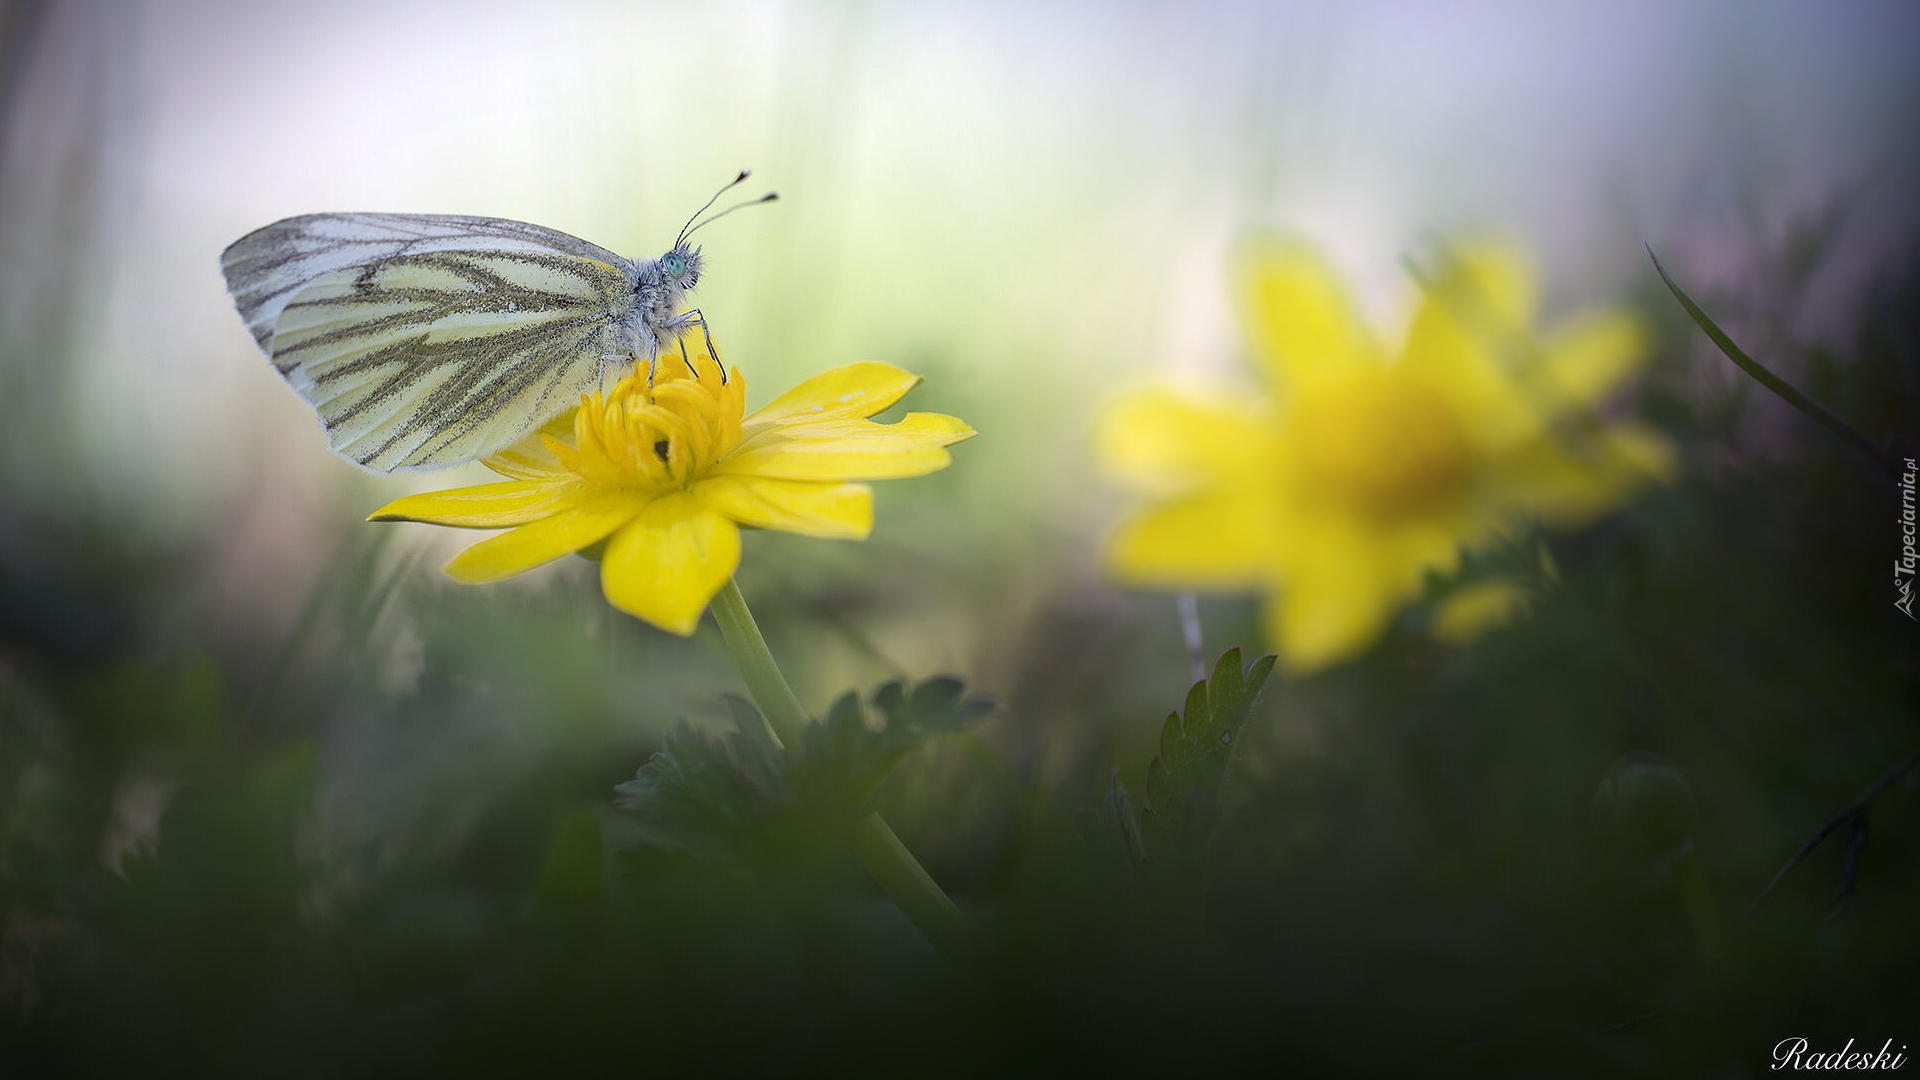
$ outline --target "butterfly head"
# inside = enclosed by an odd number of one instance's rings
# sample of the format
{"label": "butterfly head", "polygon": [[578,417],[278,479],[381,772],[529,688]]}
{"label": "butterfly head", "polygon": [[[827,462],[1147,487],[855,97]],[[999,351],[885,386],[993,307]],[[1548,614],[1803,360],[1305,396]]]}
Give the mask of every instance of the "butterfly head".
{"label": "butterfly head", "polygon": [[703,262],[701,250],[681,240],[658,261],[666,284],[670,289],[684,292],[696,289],[700,278]]}
{"label": "butterfly head", "polygon": [[701,250],[688,244],[688,239],[695,231],[737,209],[777,199],[777,194],[770,192],[757,199],[736,204],[705,218],[701,217],[723,193],[749,178],[750,170],[743,168],[734,179],[722,187],[688,220],[679,233],[671,250],[658,261],[669,285],[682,290],[691,290],[697,286],[702,265]]}

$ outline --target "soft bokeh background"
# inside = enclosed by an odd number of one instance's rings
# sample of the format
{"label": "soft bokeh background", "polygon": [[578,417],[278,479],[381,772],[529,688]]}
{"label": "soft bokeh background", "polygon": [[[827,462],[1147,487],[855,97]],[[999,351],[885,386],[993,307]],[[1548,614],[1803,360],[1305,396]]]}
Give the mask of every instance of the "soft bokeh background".
{"label": "soft bokeh background", "polygon": [[[578,559],[503,587],[451,589],[433,569],[461,538],[358,521],[390,497],[449,479],[370,476],[328,454],[316,421],[258,355],[223,292],[217,253],[251,228],[320,209],[474,213],[536,221],[635,256],[659,253],[694,207],[743,164],[783,197],[702,232],[711,268],[698,300],[757,404],[813,370],[881,358],[927,376],[907,405],[961,415],[982,432],[935,478],[882,487],[876,536],[864,546],[750,536],[742,582],[809,706],[888,676],[959,672],[1007,703],[1000,717],[895,794],[903,829],[963,895],[1005,889],[1036,806],[1097,800],[1114,765],[1133,777],[1186,676],[1170,599],[1122,594],[1099,580],[1097,544],[1117,505],[1086,453],[1091,415],[1118,385],[1171,374],[1237,378],[1242,358],[1223,275],[1227,245],[1254,225],[1304,232],[1333,255],[1385,325],[1411,292],[1402,260],[1434,239],[1488,228],[1519,236],[1541,256],[1554,312],[1621,298],[1643,303],[1666,334],[1643,407],[1684,443],[1693,490],[1560,554],[1600,614],[1544,614],[1536,635],[1443,677],[1393,659],[1274,698],[1252,790],[1298,844],[1402,809],[1402,826],[1449,805],[1481,863],[1384,826],[1292,914],[1340,922],[1343,905],[1426,886],[1509,892],[1512,844],[1557,845],[1542,806],[1580,809],[1614,754],[1687,749],[1696,786],[1716,786],[1733,895],[1747,892],[1913,739],[1912,628],[1879,620],[1892,518],[1858,470],[1699,346],[1650,278],[1645,242],[1788,375],[1822,385],[1877,438],[1912,429],[1912,347],[1897,272],[1912,256],[1920,14],[1899,3],[1316,4],[57,2],[11,0],[0,11],[0,693],[7,696],[8,923],[0,1007],[84,1020],[152,999],[139,978],[237,971],[208,1002],[250,1002],[279,968],[197,936],[208,889],[273,934],[347,912],[379,924],[372,954],[425,931],[446,950],[371,996],[407,1007],[486,967],[471,947],[519,912],[516,885],[640,762],[675,716],[713,717],[732,676],[712,629],[682,643],[609,614]],[[1400,952],[1361,973],[1306,951],[1287,996],[1359,1026],[1365,992]],[[158,852],[176,903],[105,916],[76,899],[133,854]],[[1430,972],[1493,965],[1476,930],[1435,930],[1391,903],[1377,912]],[[221,821],[291,822],[248,835],[278,869],[235,869]],[[98,924],[179,949],[119,968],[99,938]],[[1211,642],[1255,646],[1245,603],[1206,606]],[[1441,716],[1589,716],[1443,738]],[[1725,693],[1776,720],[1761,769]],[[1546,771],[1505,798],[1478,794],[1499,762]],[[57,1026],[28,1029],[63,1062],[112,1060],[71,1050]],[[168,862],[161,822],[206,824]],[[195,818],[177,805],[182,788],[232,796]],[[1912,930],[1858,947],[1913,958]],[[1488,840],[1481,816],[1545,831]],[[1759,594],[1740,627],[1714,607]],[[1879,893],[1911,901],[1911,869]],[[1556,685],[1498,681],[1543,670]]]}
{"label": "soft bokeh background", "polygon": [[[969,496],[1026,513],[1082,490],[1079,447],[1087,408],[1117,382],[1165,365],[1226,368],[1237,359],[1222,280],[1222,251],[1235,232],[1262,223],[1301,230],[1331,248],[1388,314],[1405,288],[1401,257],[1432,235],[1485,226],[1516,232],[1544,253],[1562,295],[1602,295],[1643,278],[1642,241],[1728,260],[1769,224],[1861,185],[1904,196],[1913,156],[1903,128],[1920,74],[1908,62],[1916,18],[1897,4],[1408,5],[1216,5],[560,4],[533,14],[519,3],[170,4],[16,4],[9,171],[9,297],[47,289],[33,316],[70,326],[79,359],[55,365],[10,348],[7,368],[58,366],[52,396],[30,381],[8,400],[69,435],[67,467],[171,530],[194,531],[250,493],[233,535],[277,550],[246,594],[288,587],[319,558],[309,486],[350,483],[240,332],[217,275],[217,251],[244,232],[282,216],[331,208],[476,213],[546,223],[633,255],[656,254],[713,187],[744,163],[786,200],[703,233],[714,267],[699,300],[763,397],[803,373],[855,358],[885,358],[928,374],[925,406],[966,406],[991,437],[970,450]],[[978,512],[976,526],[1006,537],[1004,514]]]}

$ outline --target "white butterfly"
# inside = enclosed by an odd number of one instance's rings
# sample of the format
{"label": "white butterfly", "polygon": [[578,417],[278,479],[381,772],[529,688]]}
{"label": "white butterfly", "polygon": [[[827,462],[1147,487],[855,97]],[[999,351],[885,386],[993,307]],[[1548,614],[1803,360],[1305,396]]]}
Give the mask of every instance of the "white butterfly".
{"label": "white butterfly", "polygon": [[[687,243],[694,218],[660,259],[631,260],[562,232],[516,221],[471,216],[343,213],[291,217],[250,233],[223,251],[222,264],[229,292],[255,340],[298,394],[319,412],[333,449],[369,468],[388,471],[442,467],[482,457],[505,448],[600,385],[604,374],[655,361],[663,346],[703,323],[699,312],[680,309],[702,274],[701,250]],[[745,170],[721,192],[748,177]]]}

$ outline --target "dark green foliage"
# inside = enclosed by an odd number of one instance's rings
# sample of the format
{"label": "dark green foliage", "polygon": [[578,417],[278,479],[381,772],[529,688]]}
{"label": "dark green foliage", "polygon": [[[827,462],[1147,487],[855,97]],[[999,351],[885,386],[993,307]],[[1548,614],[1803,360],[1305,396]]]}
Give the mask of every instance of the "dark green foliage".
{"label": "dark green foliage", "polygon": [[762,745],[770,745],[764,735],[753,735],[764,724],[752,706],[736,696],[725,699],[734,712],[736,729],[722,740],[713,737],[683,719],[667,734],[661,750],[655,753],[632,780],[618,786],[617,806],[634,814],[647,841],[658,848],[683,850],[702,856],[720,855],[735,846],[737,834],[751,829],[756,818],[785,799],[784,778],[779,764]]}
{"label": "dark green foliage", "polygon": [[853,692],[844,693],[833,702],[824,721],[809,726],[799,748],[792,754],[790,776],[796,798],[803,803],[838,806],[849,815],[864,813],[874,790],[906,755],[933,737],[956,732],[981,719],[995,707],[991,701],[966,695],[964,684],[953,678],[933,678],[915,685],[910,692],[901,680],[882,685],[873,695],[871,720]]}
{"label": "dark green foliage", "polygon": [[[1075,576],[1083,537],[996,550],[952,518],[885,508],[886,538],[864,546],[750,535],[744,573],[774,650],[808,701],[846,683],[875,684],[960,641],[970,684],[993,688],[1006,709],[952,737],[980,711],[950,680],[839,699],[793,748],[776,750],[746,703],[714,704],[733,673],[716,635],[666,636],[609,611],[586,564],[563,563],[542,582],[475,588],[446,585],[406,534],[353,523],[381,494],[325,511],[348,539],[303,604],[260,626],[178,602],[192,559],[138,550],[136,524],[76,506],[57,530],[14,501],[0,517],[0,655],[0,1076],[673,1075],[999,1075],[1762,1076],[1779,1039],[1909,1045],[1920,1006],[1920,773],[1898,769],[1916,751],[1920,629],[1892,607],[1899,496],[1850,449],[1730,373],[1648,267],[1646,307],[1667,343],[1627,409],[1675,437],[1687,461],[1680,480],[1581,532],[1526,532],[1467,561],[1461,574],[1525,580],[1535,595],[1530,616],[1462,648],[1437,645],[1424,630],[1452,582],[1437,580],[1368,656],[1310,678],[1281,678],[1229,656],[1169,721],[1169,688],[1187,685],[1186,657],[1167,597],[1124,594]],[[1699,297],[1734,338],[1874,439],[1920,431],[1920,276],[1863,295],[1858,332],[1810,356],[1765,330],[1775,288]],[[944,964],[849,855],[845,825],[874,805],[988,938],[991,961],[963,974]],[[1209,641],[1257,641],[1257,604],[1226,598],[1202,606]],[[645,812],[614,810],[608,792],[661,750],[623,793]]]}
{"label": "dark green foliage", "polygon": [[1157,876],[1196,881],[1204,872],[1215,829],[1219,825],[1227,774],[1254,704],[1276,661],[1273,655],[1262,656],[1243,667],[1237,646],[1221,655],[1209,679],[1192,684],[1182,711],[1169,714],[1161,727],[1157,753],[1146,769],[1146,804],[1137,814],[1116,770],[1098,813],[1083,811],[1076,816],[1076,827],[1106,862]]}
{"label": "dark green foliage", "polygon": [[664,744],[631,781],[618,785],[618,807],[633,814],[645,841],[655,847],[722,860],[736,867],[763,871],[823,842],[837,843],[870,807],[876,789],[903,757],[933,737],[961,730],[993,709],[991,701],[967,696],[962,682],[935,677],[908,689],[903,681],[888,682],[874,693],[870,712],[851,691],[834,700],[824,719],[809,725],[796,748],[779,747],[756,707],[741,697],[726,695],[734,726],[723,738],[715,738],[682,719],[668,735]]}
{"label": "dark green foliage", "polygon": [[1100,862],[1131,877],[1137,876],[1148,857],[1138,812],[1116,769],[1097,811],[1082,807],[1074,816],[1074,827]]}
{"label": "dark green foliage", "polygon": [[1603,778],[1590,805],[1590,814],[1598,842],[1628,858],[1651,859],[1669,855],[1691,841],[1694,825],[1695,807],[1693,793],[1683,774],[1669,762],[1655,754],[1637,751],[1624,755]]}
{"label": "dark green foliage", "polygon": [[1182,713],[1170,714],[1161,729],[1158,754],[1149,764],[1146,782],[1146,804],[1141,813],[1142,831],[1149,860],[1180,873],[1202,868],[1220,814],[1227,773],[1255,701],[1273,668],[1275,656],[1263,656],[1242,667],[1238,647],[1221,655],[1209,680],[1192,685]]}

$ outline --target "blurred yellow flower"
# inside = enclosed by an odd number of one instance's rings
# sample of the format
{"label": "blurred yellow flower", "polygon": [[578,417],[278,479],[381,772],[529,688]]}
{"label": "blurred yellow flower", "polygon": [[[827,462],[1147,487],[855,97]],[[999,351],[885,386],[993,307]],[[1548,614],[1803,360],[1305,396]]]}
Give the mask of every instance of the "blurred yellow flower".
{"label": "blurred yellow flower", "polygon": [[[1121,523],[1109,546],[1110,568],[1131,584],[1210,590],[1265,589],[1268,635],[1287,665],[1302,673],[1351,657],[1371,645],[1430,573],[1456,570],[1462,548],[1484,543],[1528,521],[1576,527],[1614,508],[1648,480],[1672,475],[1675,455],[1659,435],[1634,423],[1601,421],[1590,410],[1645,360],[1645,332],[1627,312],[1588,314],[1539,344],[1529,333],[1537,304],[1533,278],[1521,253],[1506,245],[1484,244],[1452,250],[1429,282],[1398,355],[1385,351],[1369,332],[1338,279],[1312,250],[1295,241],[1263,234],[1242,246],[1235,271],[1239,306],[1267,387],[1264,393],[1199,397],[1145,389],[1118,400],[1103,417],[1096,437],[1101,457],[1123,481],[1149,495],[1149,504]],[[1446,621],[1447,637],[1460,637],[1522,606],[1488,591]]]}
{"label": "blurred yellow flower", "polygon": [[512,528],[465,550],[445,567],[454,578],[472,582],[496,581],[603,542],[602,585],[610,604],[681,636],[692,633],[708,603],[733,574],[740,557],[740,527],[775,529],[819,537],[864,539],[872,525],[871,490],[857,481],[913,477],[942,469],[951,461],[946,447],[975,433],[956,417],[915,412],[890,425],[866,419],[892,405],[918,382],[918,377],[884,363],[858,363],[823,372],[744,419],[745,381],[736,368],[726,376],[721,360],[662,354],[650,378],[644,367],[606,391],[583,396],[579,409],[484,463],[509,481],[399,498],[369,518],[477,528]]}

